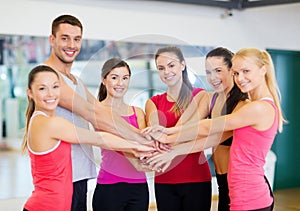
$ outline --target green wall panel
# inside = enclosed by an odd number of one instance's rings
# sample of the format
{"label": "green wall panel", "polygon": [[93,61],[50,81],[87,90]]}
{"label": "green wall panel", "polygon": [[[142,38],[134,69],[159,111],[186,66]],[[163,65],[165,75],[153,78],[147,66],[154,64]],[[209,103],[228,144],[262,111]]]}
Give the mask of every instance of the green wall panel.
{"label": "green wall panel", "polygon": [[300,187],[300,52],[294,51],[289,51],[270,49],[266,50],[271,54],[275,67],[277,80],[281,91],[283,112],[288,121],[288,123],[284,125],[283,132],[278,134],[272,147],[272,149],[275,153],[277,157],[276,167],[275,168],[274,189],[280,189]]}

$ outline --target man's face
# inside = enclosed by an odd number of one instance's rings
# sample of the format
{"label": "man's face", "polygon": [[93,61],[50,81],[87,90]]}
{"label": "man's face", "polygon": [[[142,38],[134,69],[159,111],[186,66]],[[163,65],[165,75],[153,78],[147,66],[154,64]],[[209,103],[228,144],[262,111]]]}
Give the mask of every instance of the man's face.
{"label": "man's face", "polygon": [[80,28],[81,27],[71,25],[69,24],[60,24],[56,33],[55,36],[53,35],[50,36],[50,41],[52,48],[52,50],[57,58],[62,62],[65,63],[71,63],[73,62],[80,51],[82,42],[82,32]]}

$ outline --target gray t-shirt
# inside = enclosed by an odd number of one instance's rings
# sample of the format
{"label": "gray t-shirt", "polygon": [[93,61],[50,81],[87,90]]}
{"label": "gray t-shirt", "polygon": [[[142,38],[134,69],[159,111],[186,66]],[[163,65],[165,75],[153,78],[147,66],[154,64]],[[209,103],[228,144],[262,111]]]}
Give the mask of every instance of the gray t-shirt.
{"label": "gray t-shirt", "polygon": [[[72,156],[72,160],[73,182],[85,179],[95,178],[97,175],[96,171],[96,167],[94,158],[93,149],[91,145],[83,144],[72,144],[71,151]],[[73,124],[79,127],[88,129],[89,125],[87,121],[79,116],[64,108],[58,106],[56,110],[56,115],[65,119],[69,121]],[[86,90],[84,85],[82,81],[76,76],[77,82],[76,86],[69,78],[61,74],[62,77],[69,86],[74,90],[82,97],[87,100]],[[63,94],[65,93],[60,93]]]}

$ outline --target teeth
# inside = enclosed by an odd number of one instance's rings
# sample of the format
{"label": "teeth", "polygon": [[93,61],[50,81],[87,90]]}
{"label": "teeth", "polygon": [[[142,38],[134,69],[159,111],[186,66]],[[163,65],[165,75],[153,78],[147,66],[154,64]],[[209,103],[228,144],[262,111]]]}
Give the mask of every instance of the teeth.
{"label": "teeth", "polygon": [[173,76],[164,77],[166,78],[164,79],[169,80],[173,78]]}
{"label": "teeth", "polygon": [[222,83],[220,82],[214,82],[213,84],[214,86],[218,86]]}
{"label": "teeth", "polygon": [[55,99],[51,99],[53,100],[46,100],[47,103],[51,103],[55,102]]}
{"label": "teeth", "polygon": [[64,51],[67,53],[65,54],[72,55],[76,52],[74,51]]}
{"label": "teeth", "polygon": [[121,92],[125,89],[121,88],[115,88],[115,91],[120,92]]}

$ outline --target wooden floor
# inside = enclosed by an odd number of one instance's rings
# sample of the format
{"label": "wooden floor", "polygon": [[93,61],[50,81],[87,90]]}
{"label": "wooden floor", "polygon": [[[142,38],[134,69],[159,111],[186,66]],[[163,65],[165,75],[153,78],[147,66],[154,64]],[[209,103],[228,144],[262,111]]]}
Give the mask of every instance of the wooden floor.
{"label": "wooden floor", "polygon": [[[30,195],[32,188],[32,184],[30,172],[29,157],[23,155],[17,151],[11,151],[3,150],[2,151],[0,147],[0,210],[16,211],[21,209],[26,199]],[[275,211],[300,211],[300,188],[296,188],[294,189],[278,190],[274,191],[275,201]],[[217,202],[215,199],[212,204],[212,211],[217,210]],[[152,203],[149,210],[154,211],[156,210],[154,202]],[[88,202],[90,204],[92,192],[88,196]]]}

